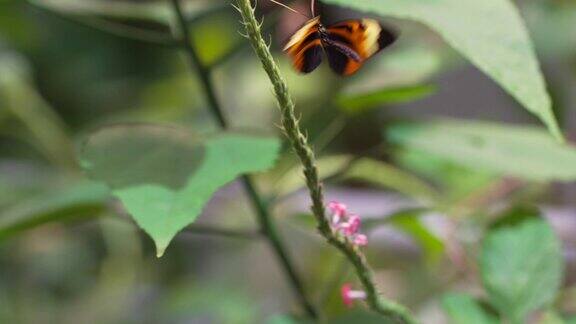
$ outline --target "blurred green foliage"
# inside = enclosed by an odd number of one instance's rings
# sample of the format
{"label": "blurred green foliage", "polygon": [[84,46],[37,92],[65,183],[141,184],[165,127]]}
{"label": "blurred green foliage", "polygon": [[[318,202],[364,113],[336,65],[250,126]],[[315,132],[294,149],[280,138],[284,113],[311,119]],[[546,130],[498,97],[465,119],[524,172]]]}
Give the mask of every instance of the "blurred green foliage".
{"label": "blurred green foliage", "polygon": [[[198,75],[191,74],[174,37],[174,15],[167,1],[89,0],[0,0],[0,323],[305,323],[279,269],[262,240],[211,235],[207,228],[240,233],[257,228],[244,193],[231,180],[243,172],[256,172],[256,181],[277,218],[309,292],[329,323],[382,323],[363,311],[345,309],[339,298],[339,285],[354,280],[348,266],[316,236],[301,190],[304,185],[299,166],[281,138],[275,102],[265,75],[240,34],[238,17],[227,1],[184,1],[193,42],[217,87],[217,94],[235,131],[222,138],[210,115]],[[325,65],[309,76],[297,75],[279,50],[301,18],[264,1],[258,1],[265,26],[319,159],[318,164],[330,200],[341,200],[362,216],[371,241],[366,251],[383,294],[408,306],[425,323],[496,323],[502,318],[539,323],[570,323],[576,315],[574,288],[575,217],[573,184],[576,168],[573,145],[558,144],[543,127],[507,124],[534,122],[509,99],[499,99],[497,88],[471,90],[496,99],[497,109],[511,114],[504,117],[462,106],[457,110],[498,121],[488,122],[453,120],[449,109],[431,121],[424,109],[450,108],[454,78],[466,85],[468,65],[453,52],[453,47],[554,128],[540,74],[516,11],[505,1],[391,1],[381,6],[369,1],[328,0],[320,8],[327,21],[364,15],[326,4],[337,3],[378,14],[412,18],[427,24],[432,30],[405,20],[389,20],[403,33],[397,45],[373,59],[355,76],[344,80],[331,74]],[[576,6],[572,1],[527,0],[518,2],[543,65],[556,110],[569,142],[574,133],[573,116],[576,99],[569,96],[576,81]],[[165,247],[175,234],[193,221],[207,232],[187,228],[175,237],[162,260],[128,215]],[[89,175],[112,186],[112,194],[101,184],[88,181]],[[174,211],[168,206],[172,198],[183,202]],[[548,208],[566,210],[568,215],[548,212]]]}

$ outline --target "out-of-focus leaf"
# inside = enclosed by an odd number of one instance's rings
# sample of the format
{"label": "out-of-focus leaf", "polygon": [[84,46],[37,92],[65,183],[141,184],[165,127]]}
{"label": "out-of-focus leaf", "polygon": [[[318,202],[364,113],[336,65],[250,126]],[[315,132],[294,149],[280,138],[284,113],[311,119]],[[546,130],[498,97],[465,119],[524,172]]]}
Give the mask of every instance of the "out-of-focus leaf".
{"label": "out-of-focus leaf", "polygon": [[395,104],[409,102],[422,99],[436,92],[436,86],[432,85],[418,85],[399,88],[382,89],[373,92],[348,95],[344,94],[337,97],[336,104],[343,110],[349,113],[360,113],[369,109],[383,105],[390,104]]}
{"label": "out-of-focus leaf", "polygon": [[28,12],[22,10],[18,10],[19,2],[21,1],[10,1],[2,0],[0,3],[0,30],[2,30],[2,40],[0,43],[1,48],[4,40],[6,40],[14,46],[18,48],[27,48],[36,41],[36,35],[34,26],[28,23],[26,19]]}
{"label": "out-of-focus leaf", "polygon": [[563,56],[575,54],[576,44],[576,26],[573,21],[576,21],[576,7],[575,3],[561,3],[538,1],[531,1],[524,4],[524,8],[523,13],[532,32],[536,47],[539,53],[552,56]]}
{"label": "out-of-focus leaf", "polygon": [[299,319],[295,319],[291,316],[285,315],[275,315],[266,321],[266,324],[310,324],[313,322],[306,320]]}
{"label": "out-of-focus leaf", "polygon": [[570,317],[570,318],[566,320],[566,324],[576,324],[576,317]]}
{"label": "out-of-focus leaf", "polygon": [[535,206],[519,205],[521,206],[514,206],[506,210],[493,222],[489,224],[490,229],[496,229],[500,228],[505,227],[515,226],[523,222],[535,219],[539,219],[541,212],[539,208]]}
{"label": "out-of-focus leaf", "polygon": [[453,293],[445,295],[442,299],[442,305],[444,310],[451,319],[450,324],[496,324],[500,322],[490,314],[486,313],[478,303],[470,295]]}
{"label": "out-of-focus leaf", "polygon": [[502,175],[514,176],[529,180],[540,181],[550,181],[554,180],[571,181],[576,180],[576,150],[568,146],[558,143],[548,136],[546,132],[538,128],[522,126],[507,125],[484,122],[446,120],[442,121],[399,126],[391,128],[388,134],[390,140],[410,149],[417,150],[457,163],[475,170],[490,172]]}
{"label": "out-of-focus leaf", "polygon": [[409,47],[396,48],[388,53],[380,59],[376,59],[371,63],[370,68],[363,71],[361,77],[352,79],[343,90],[343,95],[348,96],[352,96],[356,94],[376,92],[383,89],[399,89],[420,86],[430,82],[430,79],[443,68],[443,58],[441,53],[437,50],[430,47],[418,46],[407,46]]}
{"label": "out-of-focus leaf", "polygon": [[267,324],[295,324],[297,323],[292,317],[284,315],[276,315],[267,320]]}
{"label": "out-of-focus leaf", "polygon": [[31,66],[25,58],[16,52],[7,50],[0,53],[0,90],[1,105],[5,114],[16,119],[26,126],[31,135],[33,143],[37,146],[38,150],[44,153],[54,163],[67,168],[77,168],[74,156],[73,144],[68,136],[66,126],[63,121],[32,85],[32,73]]}
{"label": "out-of-focus leaf", "polygon": [[175,287],[165,299],[161,309],[164,314],[164,318],[171,318],[170,322],[185,322],[190,323],[203,322],[207,317],[215,323],[244,324],[247,323],[257,323],[257,312],[256,305],[247,292],[237,288],[232,290],[220,284],[205,283],[198,285],[191,285],[184,283],[175,286]]}
{"label": "out-of-focus leaf", "polygon": [[105,203],[109,197],[107,189],[100,184],[89,182],[84,182],[72,185],[63,188],[44,193],[23,201],[4,210],[0,214],[0,240],[33,227],[53,221],[67,220],[84,217],[94,217],[105,208]]}
{"label": "out-of-focus leaf", "polygon": [[[306,185],[305,182],[301,166],[297,165],[285,172],[282,176],[276,183],[273,189],[277,196],[282,196],[293,192]],[[329,156],[321,158],[316,161],[318,167],[320,179],[324,179],[332,176],[342,171],[351,161],[354,157],[347,155],[338,155],[334,156]]]}
{"label": "out-of-focus leaf", "polygon": [[55,174],[53,169],[28,161],[4,159],[0,162],[0,211],[24,199],[32,197],[53,188],[59,178],[59,174]]}
{"label": "out-of-focus leaf", "polygon": [[400,213],[390,218],[390,224],[411,236],[422,249],[427,264],[434,264],[439,261],[444,251],[444,242],[433,233],[422,223],[420,217],[422,211],[412,211],[414,212]]}
{"label": "out-of-focus leaf", "polygon": [[[160,23],[168,24],[173,16],[171,10],[167,2],[150,1],[149,2],[113,1],[93,0],[27,0],[32,4],[54,11],[70,15],[79,15],[102,16],[113,18],[127,19],[148,20]],[[203,7],[206,5],[201,2],[194,2],[194,7]]]}
{"label": "out-of-focus leaf", "polygon": [[371,184],[394,190],[414,198],[424,200],[428,202],[434,201],[437,197],[437,191],[424,181],[413,175],[384,162],[367,158],[363,158],[353,163],[347,171],[341,177],[345,179],[359,180]]}
{"label": "out-of-focus leaf", "polygon": [[238,34],[238,24],[232,12],[228,11],[217,15],[211,15],[209,19],[204,19],[196,21],[190,29],[191,34],[199,56],[204,65],[209,66],[213,65],[221,60],[235,50],[240,43],[245,43],[243,38]]}
{"label": "out-of-focus leaf", "polygon": [[425,24],[442,35],[447,42],[493,79],[521,103],[528,110],[539,117],[557,139],[563,138],[552,110],[550,97],[546,89],[545,82],[524,22],[511,1],[507,0],[434,0],[325,0],[326,3],[335,4],[382,15],[414,20]]}
{"label": "out-of-focus leaf", "polygon": [[136,221],[155,241],[158,255],[161,256],[172,239],[178,232],[195,220],[216,190],[233,180],[241,174],[266,170],[275,163],[280,143],[274,138],[227,133],[205,139],[193,135],[182,128],[152,125],[127,125],[106,128],[92,135],[86,143],[82,153],[82,165],[92,178],[106,183]]}
{"label": "out-of-focus leaf", "polygon": [[13,304],[8,296],[8,291],[5,290],[7,289],[3,289],[0,293],[0,322],[5,323],[12,323],[17,321],[14,309]]}
{"label": "out-of-focus leaf", "polygon": [[[170,33],[175,15],[169,2],[156,1],[142,2],[137,2],[121,0],[117,1],[89,0],[27,0],[32,4],[44,9],[69,17],[77,18],[79,22],[116,35],[166,45],[177,45]],[[187,1],[183,3],[184,15],[188,21],[196,20],[223,9],[222,5],[215,5],[209,1]],[[196,28],[205,33],[206,29],[200,25],[191,30],[194,36]],[[221,28],[212,28],[212,31],[221,32]],[[207,37],[219,36],[209,32]],[[221,41],[227,37],[216,37]],[[212,46],[207,49],[211,51]]]}
{"label": "out-of-focus leaf", "polygon": [[395,322],[388,319],[381,316],[381,315],[370,312],[362,311],[352,311],[354,312],[349,312],[343,315],[328,321],[329,324],[348,324],[352,323],[365,324],[392,324]]}
{"label": "out-of-focus leaf", "polygon": [[489,232],[483,244],[480,259],[481,276],[491,304],[513,323],[523,323],[529,313],[540,308],[548,306],[555,298],[562,280],[563,261],[560,241],[556,236],[551,227],[544,219],[532,218],[513,225],[497,227]]}
{"label": "out-of-focus leaf", "polygon": [[436,86],[430,83],[429,79],[441,69],[442,61],[439,53],[430,48],[412,46],[394,50],[384,58],[374,63],[363,73],[361,78],[354,78],[345,87],[336,99],[336,104],[343,110],[349,113],[359,113],[378,106],[388,104],[397,104],[417,100],[432,94],[436,91]]}
{"label": "out-of-focus leaf", "polygon": [[405,168],[432,181],[439,187],[440,195],[439,207],[448,206],[452,206],[459,201],[468,197],[472,194],[487,187],[499,178],[493,174],[486,172],[482,172],[462,166],[432,154],[416,150],[405,149],[395,152],[394,156],[396,161]]}
{"label": "out-of-focus leaf", "polygon": [[542,316],[538,323],[541,324],[567,324],[567,323],[559,314],[552,310],[548,310],[550,311],[545,312]]}
{"label": "out-of-focus leaf", "polygon": [[409,209],[404,209],[382,218],[366,219],[363,223],[363,227],[368,231],[375,229],[381,225],[390,225],[402,231],[411,236],[414,241],[421,247],[425,260],[428,265],[435,265],[440,259],[445,250],[445,246],[443,241],[427,227],[422,222],[421,217],[430,210],[422,208],[413,208]]}

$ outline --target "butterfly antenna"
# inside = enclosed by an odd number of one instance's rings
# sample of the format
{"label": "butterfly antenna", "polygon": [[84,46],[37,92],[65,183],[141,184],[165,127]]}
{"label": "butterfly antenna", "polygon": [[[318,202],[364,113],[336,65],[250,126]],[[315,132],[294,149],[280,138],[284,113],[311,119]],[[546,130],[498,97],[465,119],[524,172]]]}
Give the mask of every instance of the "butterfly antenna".
{"label": "butterfly antenna", "polygon": [[275,0],[268,0],[278,5],[295,13],[299,14],[308,18],[309,18],[308,16],[286,5]]}
{"label": "butterfly antenna", "polygon": [[315,15],[316,9],[316,2],[315,0],[311,0],[311,13],[312,17],[316,17],[316,13]]}

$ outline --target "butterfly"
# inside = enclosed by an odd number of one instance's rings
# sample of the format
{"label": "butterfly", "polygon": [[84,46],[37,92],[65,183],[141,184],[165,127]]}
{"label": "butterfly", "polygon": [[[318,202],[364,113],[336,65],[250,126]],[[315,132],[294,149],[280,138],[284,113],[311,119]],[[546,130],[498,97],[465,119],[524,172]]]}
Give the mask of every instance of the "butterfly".
{"label": "butterfly", "polygon": [[294,33],[283,49],[291,58],[295,69],[302,73],[310,73],[320,65],[325,55],[332,70],[339,75],[348,76],[357,72],[368,59],[383,49],[394,43],[397,38],[396,33],[380,24],[377,20],[367,18],[342,21],[325,27],[321,22],[320,16],[316,16],[308,21]]}

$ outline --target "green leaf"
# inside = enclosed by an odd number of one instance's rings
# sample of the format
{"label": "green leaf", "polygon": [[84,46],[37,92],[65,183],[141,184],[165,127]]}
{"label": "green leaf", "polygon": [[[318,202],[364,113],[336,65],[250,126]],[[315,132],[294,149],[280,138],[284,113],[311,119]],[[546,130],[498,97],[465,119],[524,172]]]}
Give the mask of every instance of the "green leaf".
{"label": "green leaf", "polygon": [[[349,113],[360,113],[364,111],[381,105],[402,103],[420,99],[436,92],[436,86],[428,81],[432,76],[439,72],[442,67],[442,58],[439,52],[427,47],[419,46],[409,46],[397,49],[387,54],[386,59],[375,62],[363,73],[361,78],[354,78],[348,83],[336,99],[336,104],[343,110]],[[381,77],[386,74],[386,78]]]}
{"label": "green leaf", "polygon": [[353,163],[347,171],[341,177],[345,179],[359,180],[368,183],[397,191],[411,197],[424,200],[428,202],[436,200],[437,195],[435,189],[424,181],[413,175],[384,162],[367,158],[363,158]]}
{"label": "green leaf", "polygon": [[[275,182],[273,190],[277,196],[283,196],[292,193],[305,186],[305,181],[303,180],[302,167],[298,164],[297,164],[282,174],[282,176]],[[353,157],[348,155],[335,155],[333,156],[328,156],[320,158],[316,162],[319,172],[319,178],[322,180],[335,175],[345,169],[345,167],[349,165]]]}
{"label": "green leaf", "polygon": [[451,214],[461,210],[461,203],[465,201],[475,194],[488,188],[495,182],[500,179],[492,173],[482,172],[468,168],[431,154],[421,151],[413,150],[408,148],[401,150],[397,150],[394,155],[395,161],[403,167],[433,182],[435,187],[440,193],[439,198],[436,202],[436,208],[441,211],[445,211]]}
{"label": "green leaf", "polygon": [[266,324],[312,324],[312,322],[307,320],[300,319],[296,319],[291,316],[285,315],[274,315],[266,321]]}
{"label": "green leaf", "polygon": [[105,204],[109,197],[108,192],[105,187],[100,184],[89,182],[76,183],[78,184],[69,185],[61,189],[53,189],[49,192],[39,194],[32,198],[26,199],[19,203],[2,211],[0,218],[0,240],[28,229],[53,221],[59,221],[73,219],[83,217],[94,217],[105,208]]}
{"label": "green leaf", "polygon": [[392,324],[396,322],[380,315],[370,312],[362,311],[353,311],[328,321],[329,324],[347,324],[351,323],[366,324]]}
{"label": "green leaf", "polygon": [[548,306],[554,300],[562,281],[563,261],[560,242],[550,226],[545,220],[537,218],[530,218],[522,222],[509,226],[502,226],[490,231],[483,243],[480,259],[481,276],[491,304],[514,323],[523,323],[527,315],[532,311]]}
{"label": "green leaf", "polygon": [[483,308],[469,295],[452,293],[445,295],[442,299],[442,304],[444,311],[448,314],[451,319],[450,324],[496,324],[500,322],[491,315],[485,312]]}
{"label": "green leaf", "polygon": [[385,59],[377,60],[371,63],[370,68],[363,71],[361,77],[351,79],[344,87],[343,92],[346,95],[352,95],[365,92],[371,92],[383,89],[405,88],[429,83],[431,78],[440,72],[444,67],[443,62],[445,54],[438,49],[433,47],[420,45],[410,45],[397,48],[387,53]]}
{"label": "green leaf", "polygon": [[69,168],[77,168],[74,156],[74,150],[72,142],[69,138],[65,124],[55,111],[40,94],[33,83],[32,67],[25,57],[16,52],[4,49],[0,53],[0,68],[3,72],[0,76],[0,92],[2,111],[5,117],[12,116],[23,124],[32,138],[31,143],[35,145],[39,151],[45,154],[48,159],[61,166]]}
{"label": "green leaf", "polygon": [[[74,19],[79,22],[112,34],[119,36],[168,45],[176,45],[170,31],[175,17],[173,10],[169,2],[148,1],[138,2],[122,0],[111,1],[97,0],[28,0],[29,3],[42,9]],[[196,22],[202,18],[215,13],[225,11],[226,7],[206,1],[186,1],[183,5],[184,15],[188,22]],[[208,40],[208,47],[199,53],[202,58],[211,54],[206,52],[223,49],[228,46],[229,40],[227,39],[218,45],[212,40]],[[191,29],[194,40],[205,41],[206,31],[205,24],[196,25]],[[223,36],[220,28],[212,28],[216,33],[209,31],[207,37]],[[218,27],[230,30],[229,21]],[[230,39],[234,39],[236,35],[229,33]],[[197,36],[196,30],[202,34]]]}
{"label": "green leaf", "polygon": [[378,106],[389,104],[394,104],[410,102],[424,98],[436,92],[436,85],[417,85],[415,86],[411,86],[387,89],[382,89],[371,92],[350,95],[344,94],[337,97],[336,104],[343,110],[349,113],[359,113]]}
{"label": "green leaf", "polygon": [[206,66],[212,66],[224,59],[235,52],[237,52],[239,47],[246,43],[242,37],[238,33],[238,23],[233,12],[226,10],[222,12],[216,12],[211,14],[210,19],[197,19],[191,27],[190,30],[192,38],[192,42],[194,43],[201,61]]}
{"label": "green leaf", "polygon": [[[555,57],[568,57],[573,54],[576,47],[576,26],[573,21],[576,21],[576,7],[574,2],[556,2],[552,3],[548,2],[535,1],[524,4],[524,10],[528,25],[532,32],[537,51],[543,55]],[[558,33],[557,30],[562,30],[562,33]],[[550,37],[553,33],[556,37]]]}
{"label": "green leaf", "polygon": [[297,323],[292,317],[285,315],[275,315],[266,321],[267,324],[295,324]]}
{"label": "green leaf", "polygon": [[441,121],[399,126],[391,128],[388,132],[388,136],[391,141],[413,150],[421,151],[470,168],[474,170],[483,171],[523,178],[528,180],[541,181],[571,181],[576,180],[576,150],[568,146],[558,143],[548,136],[546,132],[535,127],[517,126],[483,122],[474,122],[459,120],[447,120]]}
{"label": "green leaf", "polygon": [[443,36],[448,43],[493,79],[521,103],[528,110],[539,117],[557,139],[563,138],[551,108],[551,101],[527,30],[517,8],[508,0],[359,0],[323,0],[327,3],[347,6],[354,9],[378,14],[417,21],[425,24]]}
{"label": "green leaf", "polygon": [[426,263],[430,265],[436,264],[440,259],[444,251],[444,242],[436,235],[429,230],[421,221],[419,216],[423,213],[420,211],[414,211],[412,212],[400,213],[390,219],[390,224],[411,236],[417,244],[419,244],[424,253]]}
{"label": "green leaf", "polygon": [[171,8],[166,4],[158,2],[148,2],[144,3],[125,1],[116,1],[112,2],[99,0],[27,0],[32,4],[49,10],[71,15],[84,15],[103,16],[112,18],[127,19],[149,20],[161,23],[168,24],[172,18]]}
{"label": "green leaf", "polygon": [[557,313],[553,310],[548,310],[550,311],[545,312],[542,316],[538,323],[539,324],[566,324],[567,322]]}
{"label": "green leaf", "polygon": [[273,166],[279,150],[279,142],[273,138],[227,133],[208,138],[202,138],[194,135],[181,128],[150,125],[108,127],[92,135],[86,143],[82,153],[82,162],[84,168],[92,178],[105,182],[122,202],[127,211],[132,215],[140,227],[152,237],[156,244],[158,256],[162,255],[172,239],[178,232],[195,220],[215,191],[242,174],[263,171]]}
{"label": "green leaf", "polygon": [[[241,284],[237,283],[225,281],[212,282],[209,280],[203,282],[186,280],[177,281],[167,293],[160,303],[159,316],[167,322],[180,322],[185,318],[185,322],[203,322],[202,318],[209,318],[208,323],[219,323],[234,324],[257,323],[258,313],[258,305],[248,292],[243,289]],[[230,285],[235,285],[236,289],[230,289]]]}

